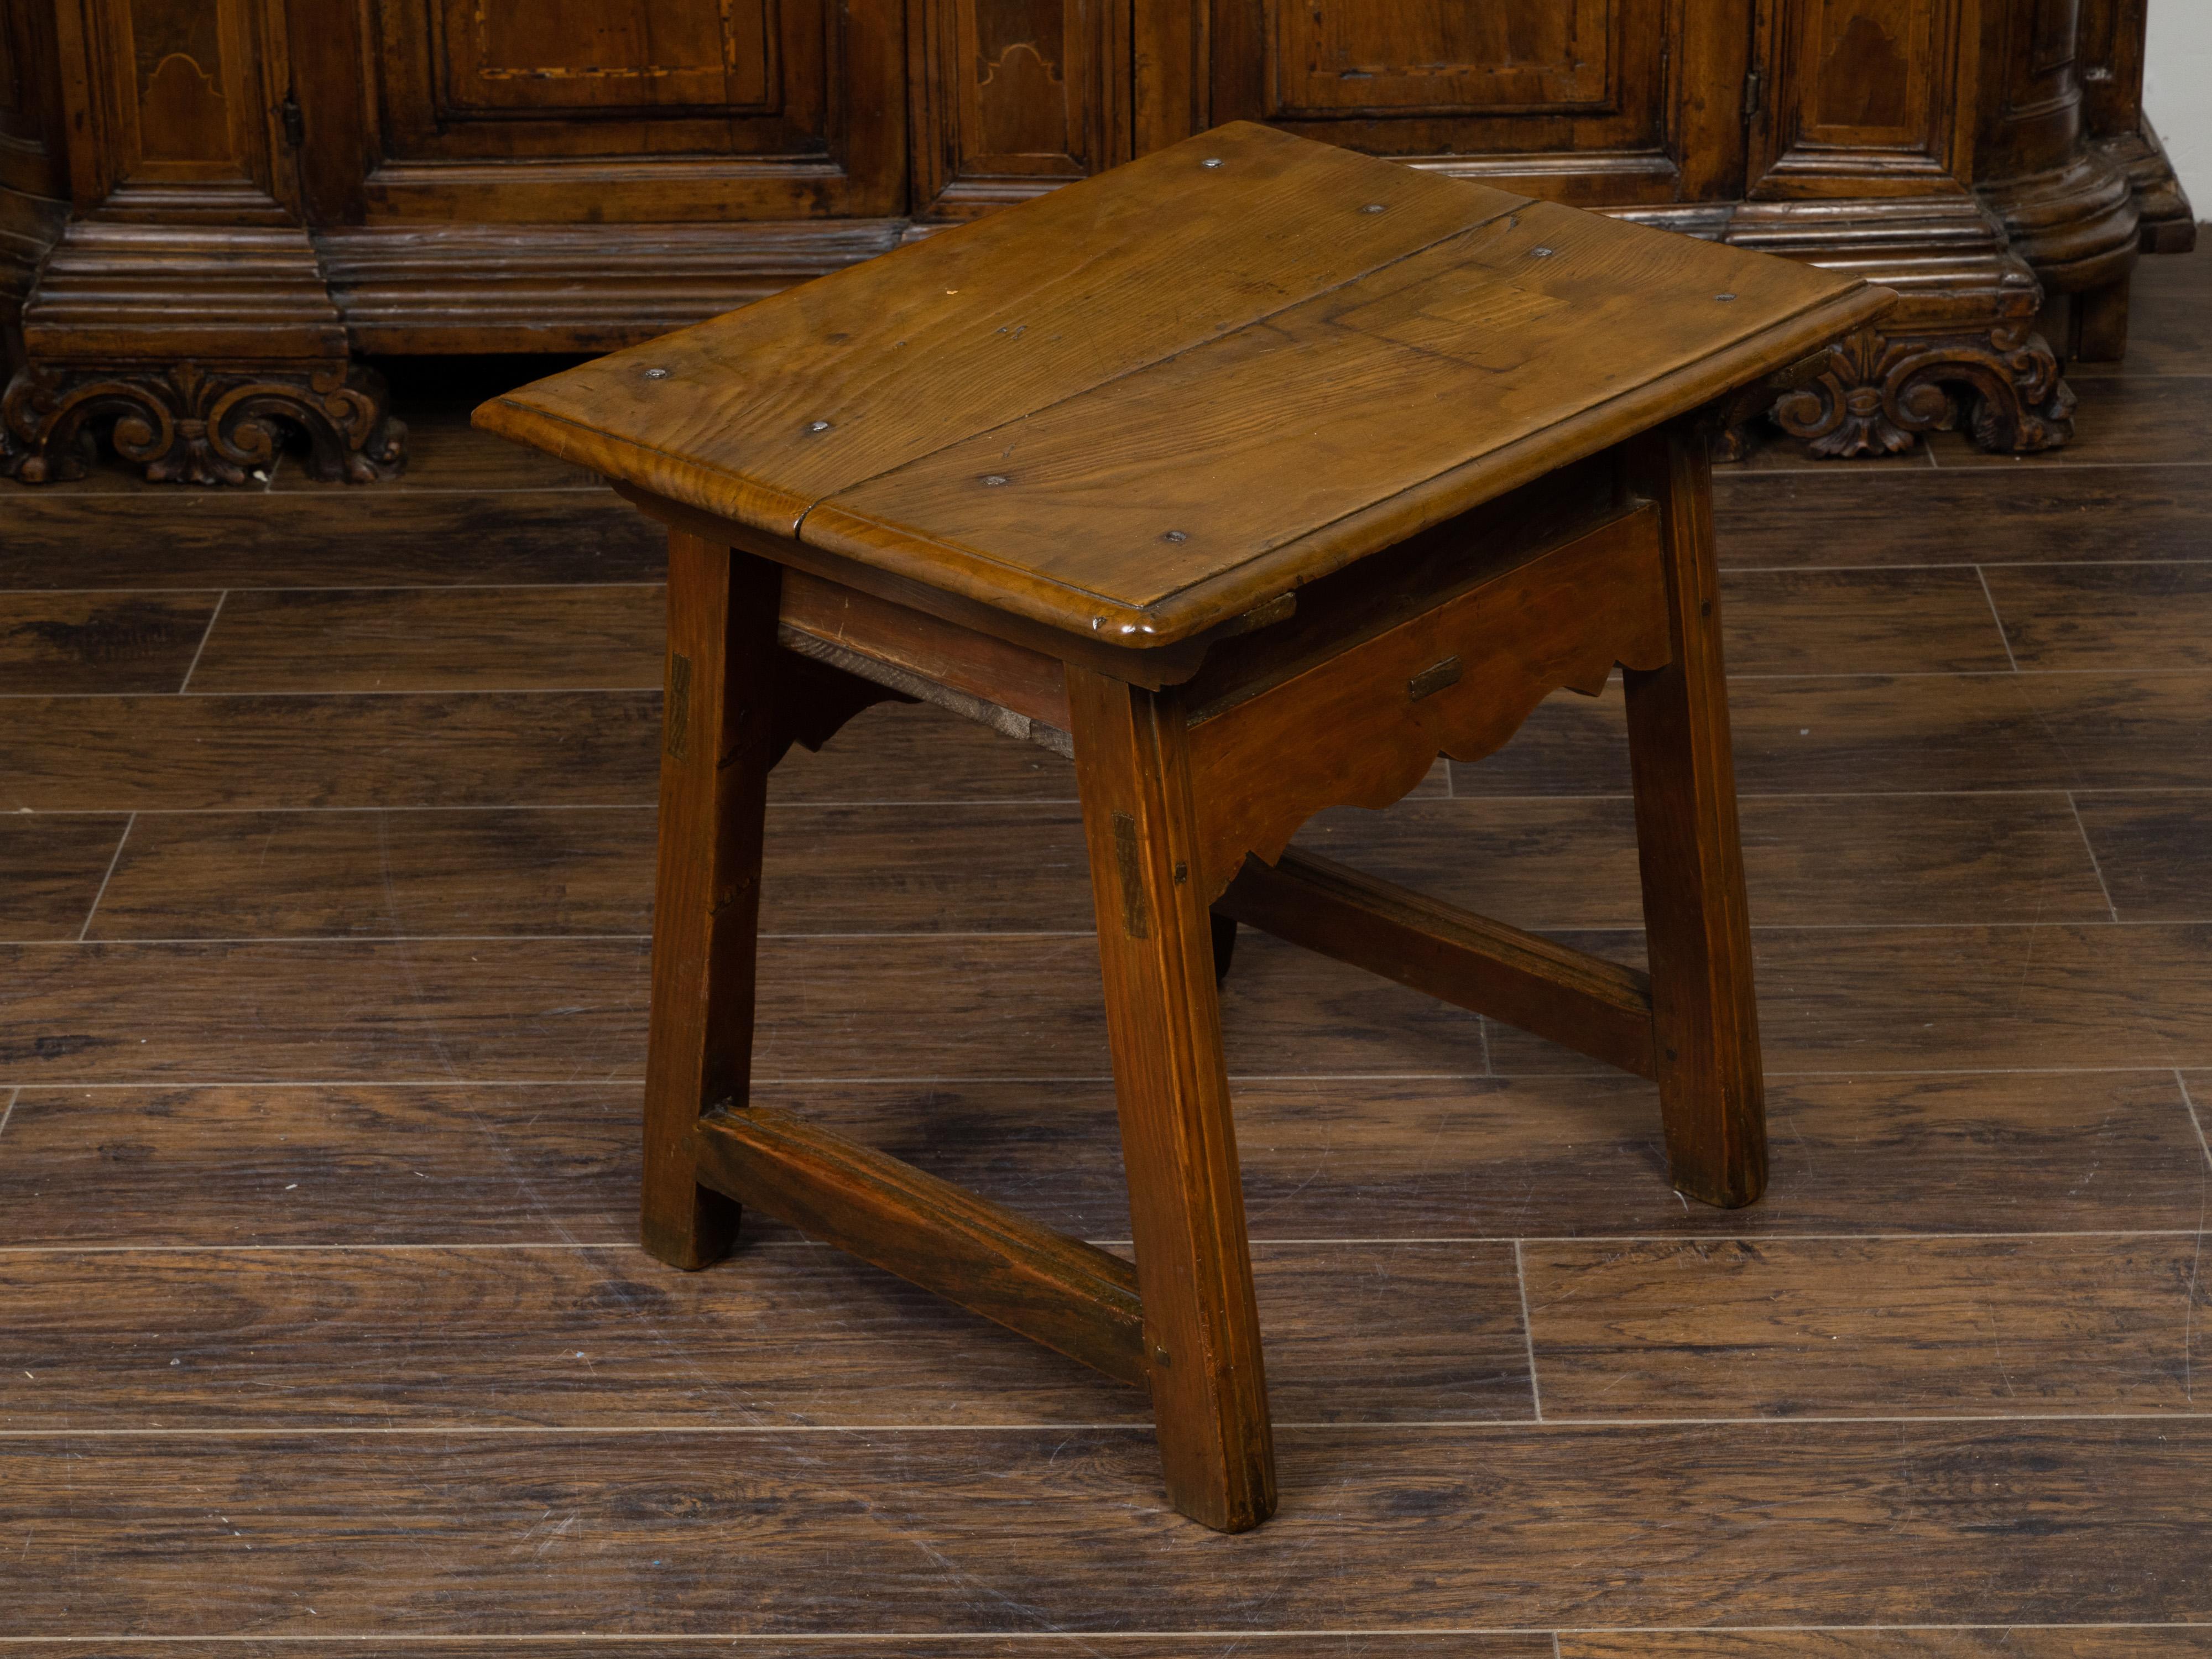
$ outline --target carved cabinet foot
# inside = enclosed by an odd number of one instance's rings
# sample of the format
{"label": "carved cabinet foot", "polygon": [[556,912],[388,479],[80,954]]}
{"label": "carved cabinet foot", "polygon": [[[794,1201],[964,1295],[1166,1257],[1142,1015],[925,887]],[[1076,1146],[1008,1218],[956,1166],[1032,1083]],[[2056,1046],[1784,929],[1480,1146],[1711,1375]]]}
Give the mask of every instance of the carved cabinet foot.
{"label": "carved cabinet foot", "polygon": [[2024,325],[2003,325],[1972,335],[1888,337],[1868,329],[1829,349],[1814,373],[1775,400],[1769,416],[1785,433],[1805,441],[1816,456],[1842,457],[1903,453],[1927,433],[1965,426],[1980,447],[1993,452],[2029,452],[2059,447],[2071,440],[2075,397],[2061,376],[2057,358],[2044,338]]}
{"label": "carved cabinet foot", "polygon": [[375,370],[342,359],[290,362],[151,365],[33,362],[18,372],[0,404],[0,472],[32,484],[82,475],[97,426],[112,420],[112,441],[118,456],[143,466],[149,480],[235,485],[272,466],[289,433],[305,435],[307,472],[319,481],[366,483],[392,476],[404,466],[405,428],[389,415],[386,387]]}

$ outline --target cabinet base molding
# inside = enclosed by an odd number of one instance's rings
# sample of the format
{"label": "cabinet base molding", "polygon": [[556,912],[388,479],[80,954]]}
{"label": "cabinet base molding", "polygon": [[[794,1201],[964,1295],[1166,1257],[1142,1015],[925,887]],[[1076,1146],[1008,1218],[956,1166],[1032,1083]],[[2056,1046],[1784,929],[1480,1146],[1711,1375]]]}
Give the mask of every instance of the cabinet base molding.
{"label": "cabinet base molding", "polygon": [[2159,137],[2146,118],[2138,131],[2101,141],[2098,148],[2127,177],[2136,201],[2140,251],[2150,254],[2185,253],[2194,250],[2197,240],[2196,215]]}
{"label": "cabinet base molding", "polygon": [[2129,173],[2101,149],[2092,147],[2081,151],[2060,168],[1984,187],[1980,197],[2004,229],[2012,252],[2031,265],[2047,297],[2054,292],[2078,293],[2126,280],[2139,252],[2140,216]]}
{"label": "cabinet base molding", "polygon": [[697,323],[786,288],[895,249],[907,228],[905,220],[869,219],[741,224],[439,225],[329,230],[313,239],[335,312],[355,349],[371,353],[604,352]]}
{"label": "cabinet base molding", "polygon": [[1770,417],[1788,434],[1805,442],[1814,455],[1827,457],[1893,454],[1910,449],[1925,434],[1965,427],[1980,447],[1995,452],[2027,452],[2058,447],[2071,440],[2075,396],[2061,377],[2057,357],[2041,336],[2025,327],[2002,325],[1991,330],[1961,335],[1891,337],[1874,330],[1863,330],[1826,350],[1816,371],[1773,404]]}
{"label": "cabinet base molding", "polygon": [[404,466],[405,428],[389,414],[386,384],[374,369],[341,358],[291,362],[119,363],[34,362],[16,373],[0,404],[0,474],[36,484],[82,475],[98,424],[112,421],[114,450],[153,481],[238,484],[271,467],[289,433],[305,436],[308,473],[320,481],[367,483],[392,477]]}

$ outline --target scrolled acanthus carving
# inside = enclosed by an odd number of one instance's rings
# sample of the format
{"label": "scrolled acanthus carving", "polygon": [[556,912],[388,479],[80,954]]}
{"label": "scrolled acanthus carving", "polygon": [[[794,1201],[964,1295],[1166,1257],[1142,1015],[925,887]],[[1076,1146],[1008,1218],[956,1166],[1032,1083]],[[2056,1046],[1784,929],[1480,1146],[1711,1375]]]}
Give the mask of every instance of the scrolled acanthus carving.
{"label": "scrolled acanthus carving", "polygon": [[404,465],[405,428],[390,416],[385,384],[374,370],[339,359],[311,362],[207,367],[188,362],[168,366],[34,362],[17,373],[0,405],[0,471],[30,484],[82,476],[95,423],[112,419],[113,447],[154,481],[235,484],[273,465],[288,429],[305,434],[307,471],[319,481],[365,483],[390,477]]}
{"label": "scrolled acanthus carving", "polygon": [[2005,324],[1981,334],[1892,339],[1874,330],[1863,330],[1829,349],[1816,370],[1773,403],[1769,416],[1786,434],[1806,441],[1814,455],[1836,457],[1903,453],[1927,433],[1966,425],[1978,446],[1994,452],[2027,452],[2057,447],[2071,440],[2075,398],[2047,343],[2025,325]]}

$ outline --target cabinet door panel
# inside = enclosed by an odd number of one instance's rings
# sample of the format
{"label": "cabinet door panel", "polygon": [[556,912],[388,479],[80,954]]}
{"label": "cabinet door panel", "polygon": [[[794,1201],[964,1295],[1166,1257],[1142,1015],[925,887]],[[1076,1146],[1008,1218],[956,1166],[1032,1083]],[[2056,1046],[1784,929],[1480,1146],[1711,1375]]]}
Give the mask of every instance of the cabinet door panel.
{"label": "cabinet door panel", "polygon": [[1947,179],[1964,136],[1951,94],[1960,30],[1958,0],[1778,0],[1768,21],[1768,54],[1777,95],[1754,159],[1754,196],[1772,197],[1963,190]]}
{"label": "cabinet door panel", "polygon": [[368,222],[441,218],[626,222],[894,215],[904,205],[904,94],[898,0],[375,0],[372,76],[378,129],[362,204]]}
{"label": "cabinet door panel", "polygon": [[679,106],[749,113],[772,112],[777,84],[772,0],[510,0],[497,8],[472,0],[440,0],[438,14],[447,47],[441,84],[449,115],[513,110],[543,114],[653,113]]}
{"label": "cabinet door panel", "polygon": [[1376,109],[1444,114],[1535,114],[1605,111],[1619,93],[1608,80],[1623,56],[1613,30],[1626,14],[1607,0],[1505,0],[1495,5],[1470,6],[1455,0],[1319,0],[1277,5],[1271,46],[1272,114],[1314,117]]}
{"label": "cabinet door panel", "polygon": [[1741,82],[1750,37],[1749,0],[1212,0],[1209,46],[1212,119],[1261,119],[1305,135],[1571,202],[1620,204],[1725,199],[1741,185],[1742,134],[1735,110],[1708,90]]}
{"label": "cabinet door panel", "polygon": [[1095,173],[1129,157],[1128,145],[1108,64],[1126,61],[1121,7],[1112,0],[925,0],[917,40],[921,131],[916,143],[918,212],[927,217],[960,216]]}
{"label": "cabinet door panel", "polygon": [[215,0],[215,3],[185,6],[159,0],[98,0],[87,7],[86,22],[97,32],[106,80],[106,188],[140,185],[238,185],[264,192],[271,188],[264,95],[259,76],[261,10],[253,0]]}

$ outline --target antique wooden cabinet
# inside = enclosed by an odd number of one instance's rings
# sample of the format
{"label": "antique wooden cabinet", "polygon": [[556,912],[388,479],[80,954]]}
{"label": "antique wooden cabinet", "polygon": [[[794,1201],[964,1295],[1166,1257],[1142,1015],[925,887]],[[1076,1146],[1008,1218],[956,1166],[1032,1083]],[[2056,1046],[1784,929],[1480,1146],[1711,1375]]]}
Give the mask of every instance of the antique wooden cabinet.
{"label": "antique wooden cabinet", "polygon": [[0,0],[0,332],[12,378],[0,414],[0,468],[30,483],[71,471],[95,428],[157,477],[235,481],[301,434],[321,474],[370,480],[400,462],[404,443],[365,355],[602,349],[692,321],[1230,118],[1249,118],[1440,170],[1869,276],[1905,296],[1892,318],[1814,364],[1771,405],[1771,419],[1825,455],[1894,450],[1959,422],[1991,448],[2042,448],[2070,433],[2062,355],[2110,358],[2124,349],[2128,276],[2138,252],[2187,246],[2192,217],[2139,107],[2145,4],[2165,0]]}

